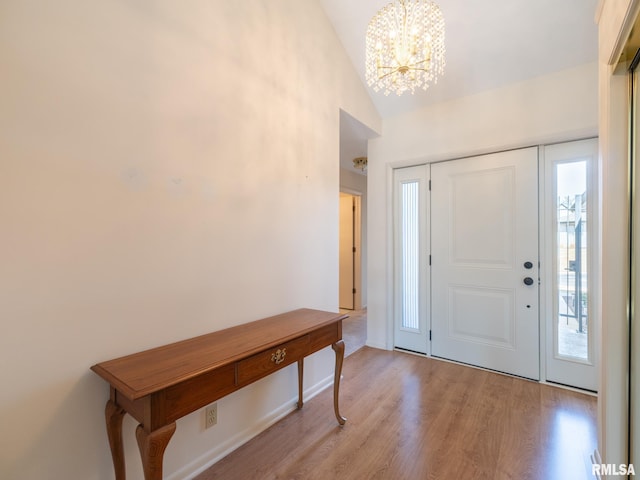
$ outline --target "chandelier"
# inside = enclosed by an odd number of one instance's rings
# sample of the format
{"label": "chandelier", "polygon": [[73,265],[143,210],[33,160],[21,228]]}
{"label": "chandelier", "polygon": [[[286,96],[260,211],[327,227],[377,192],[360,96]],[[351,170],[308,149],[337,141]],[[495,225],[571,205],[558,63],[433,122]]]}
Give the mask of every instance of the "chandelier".
{"label": "chandelier", "polygon": [[353,159],[353,164],[354,168],[364,171],[367,169],[368,159],[367,157],[358,157]]}
{"label": "chandelier", "polygon": [[416,88],[427,89],[430,82],[437,83],[437,77],[443,74],[445,63],[445,49],[444,40],[445,32],[444,19],[438,5],[428,0],[395,0],[380,10],[369,22],[366,38],[366,81],[376,92],[383,89],[386,96],[392,91],[401,96],[406,91],[413,93]]}

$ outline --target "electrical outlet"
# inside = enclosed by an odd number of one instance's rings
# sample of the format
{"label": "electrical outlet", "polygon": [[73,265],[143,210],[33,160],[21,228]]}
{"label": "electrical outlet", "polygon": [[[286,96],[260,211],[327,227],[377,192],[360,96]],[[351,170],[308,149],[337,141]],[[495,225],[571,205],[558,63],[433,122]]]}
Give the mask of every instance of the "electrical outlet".
{"label": "electrical outlet", "polygon": [[205,412],[205,429],[213,426],[217,424],[217,403],[214,403],[206,407]]}

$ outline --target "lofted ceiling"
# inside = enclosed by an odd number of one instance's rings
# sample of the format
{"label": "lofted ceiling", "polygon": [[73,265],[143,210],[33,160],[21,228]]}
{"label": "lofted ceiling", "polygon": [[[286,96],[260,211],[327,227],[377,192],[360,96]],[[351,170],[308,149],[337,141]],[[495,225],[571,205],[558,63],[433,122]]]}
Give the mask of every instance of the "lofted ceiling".
{"label": "lofted ceiling", "polygon": [[[384,118],[425,107],[431,104],[470,95],[597,60],[597,26],[595,22],[596,0],[437,0],[445,20],[446,65],[444,75],[425,91],[418,91],[414,94],[406,93],[399,97],[393,93],[387,96],[366,86],[364,72],[366,28],[371,17],[391,0],[319,0],[325,11],[380,115]],[[366,155],[366,137],[345,136],[341,141],[341,151],[352,153],[359,148],[362,156]],[[364,131],[371,134],[353,118],[346,116],[344,122],[356,122],[342,128],[341,136],[351,131]],[[351,169],[351,158],[341,158],[341,165]]]}

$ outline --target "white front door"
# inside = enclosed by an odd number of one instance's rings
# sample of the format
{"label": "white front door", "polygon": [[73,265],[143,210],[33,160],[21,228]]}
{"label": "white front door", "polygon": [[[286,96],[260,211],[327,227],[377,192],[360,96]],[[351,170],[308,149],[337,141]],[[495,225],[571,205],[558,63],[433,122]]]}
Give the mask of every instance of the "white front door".
{"label": "white front door", "polygon": [[435,164],[431,165],[432,319],[432,355],[532,379],[539,379],[539,311],[538,206],[538,148],[528,148]]}

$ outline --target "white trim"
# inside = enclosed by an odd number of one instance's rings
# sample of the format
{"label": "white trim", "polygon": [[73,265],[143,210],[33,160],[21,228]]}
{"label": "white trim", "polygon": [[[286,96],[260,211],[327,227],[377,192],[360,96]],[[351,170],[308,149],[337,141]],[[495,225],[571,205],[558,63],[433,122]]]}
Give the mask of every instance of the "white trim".
{"label": "white trim", "polygon": [[368,347],[383,350],[393,350],[392,348],[388,348],[386,344],[383,344],[375,342],[371,342],[368,340],[367,339],[366,346]]}
{"label": "white trim", "polygon": [[539,237],[538,242],[538,256],[539,266],[538,271],[539,279],[539,308],[538,312],[539,338],[539,353],[540,383],[546,382],[546,378],[547,328],[546,314],[549,295],[549,286],[547,280],[547,273],[546,256],[547,226],[545,202],[546,198],[546,173],[545,150],[544,146],[539,146],[538,151],[538,230]]}
{"label": "white trim", "polygon": [[[622,27],[618,32],[614,45],[608,60],[608,65],[615,67],[618,63],[621,55],[627,43],[630,34],[634,26],[636,18],[637,18],[640,12],[640,0],[631,0],[625,13],[622,23]],[[599,20],[605,7],[604,6],[598,18]]]}
{"label": "white trim", "polygon": [[418,157],[409,159],[390,161],[386,161],[387,170],[394,170],[399,168],[403,168],[452,161],[517,150],[521,150],[529,148],[536,148],[598,138],[598,131],[593,132],[590,128],[589,130],[573,136],[559,138],[556,136],[550,136],[537,142],[507,146],[500,148],[485,149],[457,154],[448,154],[443,156],[427,157]]}
{"label": "white trim", "polygon": [[386,302],[386,350],[392,350],[394,343],[394,288],[393,284],[394,278],[394,246],[393,209],[394,203],[393,199],[394,191],[394,168],[390,162],[386,166],[386,221],[387,228],[386,235],[387,244],[386,259],[386,286],[385,290]]}

